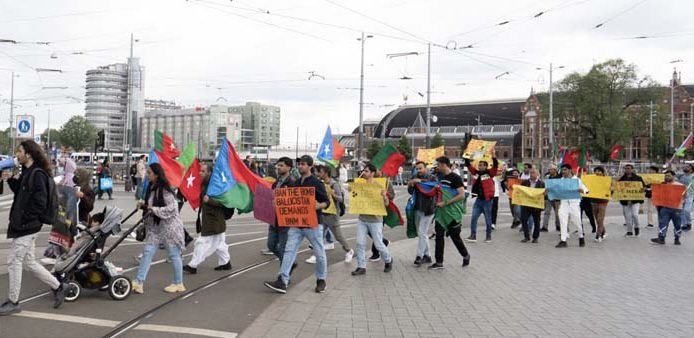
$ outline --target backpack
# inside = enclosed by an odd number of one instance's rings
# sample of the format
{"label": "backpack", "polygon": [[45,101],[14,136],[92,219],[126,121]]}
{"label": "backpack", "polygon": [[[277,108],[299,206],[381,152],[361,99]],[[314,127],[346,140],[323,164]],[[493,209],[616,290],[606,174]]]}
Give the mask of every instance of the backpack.
{"label": "backpack", "polygon": [[29,183],[30,189],[34,186],[34,176],[37,171],[41,171],[47,176],[48,182],[48,196],[47,207],[46,212],[39,215],[39,219],[41,223],[51,225],[55,224],[57,216],[58,210],[58,196],[55,182],[42,168],[37,168],[30,174],[28,185]]}
{"label": "backpack", "polygon": [[227,220],[231,219],[235,212],[235,210],[234,208],[230,208],[224,207],[224,216],[225,220]]}

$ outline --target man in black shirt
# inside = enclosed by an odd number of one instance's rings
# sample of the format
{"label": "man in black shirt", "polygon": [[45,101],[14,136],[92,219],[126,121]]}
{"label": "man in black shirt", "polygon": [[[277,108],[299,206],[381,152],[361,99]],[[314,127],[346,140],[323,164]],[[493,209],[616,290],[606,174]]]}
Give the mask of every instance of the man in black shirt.
{"label": "man in black shirt", "polygon": [[429,251],[428,231],[434,217],[436,205],[435,196],[428,196],[420,192],[417,187],[417,183],[424,182],[435,182],[436,178],[429,173],[424,162],[419,161],[415,164],[416,172],[416,177],[412,179],[408,182],[408,192],[415,196],[414,215],[414,219],[417,229],[418,239],[419,239],[416,258],[414,262],[416,266],[432,263]]}
{"label": "man in black shirt", "polygon": [[[435,256],[436,262],[429,267],[429,269],[443,269],[444,247],[445,247],[444,236],[447,233],[463,258],[463,267],[469,265],[470,260],[470,256],[460,236],[462,221],[462,213],[459,218],[447,224],[447,230],[437,221],[435,224]],[[439,208],[444,208],[455,203],[464,203],[465,195],[465,186],[460,176],[452,172],[450,159],[446,157],[439,157],[437,160],[439,173],[443,175],[439,183],[457,191],[457,195],[452,198],[446,200],[442,200],[435,205]]]}

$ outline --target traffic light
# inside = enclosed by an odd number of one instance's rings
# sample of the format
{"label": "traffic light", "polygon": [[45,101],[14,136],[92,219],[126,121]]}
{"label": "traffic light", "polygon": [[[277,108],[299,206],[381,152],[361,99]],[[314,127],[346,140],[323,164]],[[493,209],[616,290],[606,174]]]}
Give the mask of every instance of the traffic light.
{"label": "traffic light", "polygon": [[99,130],[97,133],[96,147],[98,150],[102,150],[105,146],[105,131],[103,130]]}

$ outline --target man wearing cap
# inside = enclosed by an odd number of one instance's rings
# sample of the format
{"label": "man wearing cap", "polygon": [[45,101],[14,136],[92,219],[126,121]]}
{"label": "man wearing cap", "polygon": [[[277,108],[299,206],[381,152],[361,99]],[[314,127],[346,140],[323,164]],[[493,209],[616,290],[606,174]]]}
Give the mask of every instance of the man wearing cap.
{"label": "man wearing cap", "polygon": [[[552,200],[550,201],[546,194],[545,199],[545,205],[544,214],[543,225],[540,231],[544,232],[548,232],[548,224],[551,217],[552,213],[554,213],[555,223],[555,227],[556,231],[560,231],[560,227],[559,216],[558,212],[560,201],[558,200]],[[549,168],[548,172],[545,176],[545,181],[549,179],[559,179],[562,177],[559,173],[555,164],[551,164]]]}
{"label": "man wearing cap", "polygon": [[304,155],[296,160],[300,177],[291,187],[313,187],[315,190],[315,208],[318,224],[316,227],[289,227],[287,240],[279,274],[277,280],[265,282],[264,285],[276,292],[286,294],[287,286],[290,280],[291,268],[295,262],[299,247],[304,238],[308,239],[313,249],[313,253],[316,257],[316,266],[315,270],[317,281],[315,292],[320,293],[324,292],[326,288],[327,266],[327,260],[323,244],[322,210],[328,207],[330,203],[324,184],[315,176],[312,174],[313,158],[308,155]]}

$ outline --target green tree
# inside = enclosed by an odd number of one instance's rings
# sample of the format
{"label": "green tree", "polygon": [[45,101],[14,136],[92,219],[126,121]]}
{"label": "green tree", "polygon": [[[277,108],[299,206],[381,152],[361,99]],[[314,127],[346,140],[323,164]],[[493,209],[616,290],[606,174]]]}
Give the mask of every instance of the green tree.
{"label": "green tree", "polygon": [[[62,145],[61,136],[60,130],[51,128],[50,131],[50,140],[52,144],[54,143],[59,147]],[[48,141],[48,129],[46,129],[41,135],[41,140],[45,145]]]}
{"label": "green tree", "polygon": [[6,129],[0,132],[0,152],[3,154],[9,155],[13,155],[14,153],[15,152],[11,149],[11,141],[9,128]]}
{"label": "green tree", "polygon": [[402,135],[397,144],[396,147],[401,154],[406,157],[406,162],[410,162],[412,158],[412,150],[410,142],[405,135]]}
{"label": "green tree", "polygon": [[83,117],[81,116],[73,116],[60,128],[60,140],[62,145],[69,147],[76,151],[81,151],[93,147],[97,132],[96,128]]}
{"label": "green tree", "polygon": [[430,148],[437,148],[441,146],[445,146],[445,142],[441,134],[437,133],[432,137],[432,138],[430,142]]}
{"label": "green tree", "polygon": [[[568,145],[577,147],[585,145],[593,157],[605,161],[609,160],[610,148],[616,144],[628,145],[636,137],[648,135],[643,127],[643,121],[648,121],[649,109],[648,105],[651,100],[656,101],[659,96],[656,82],[647,77],[639,77],[635,65],[626,63],[620,59],[613,59],[593,66],[587,74],[571,73],[557,84],[558,93],[555,97],[555,121],[566,126],[566,136]],[[547,112],[549,108],[543,108],[543,116]]]}
{"label": "green tree", "polygon": [[382,145],[379,139],[373,139],[368,148],[367,149],[367,154],[366,154],[368,159],[372,159],[381,149]]}

